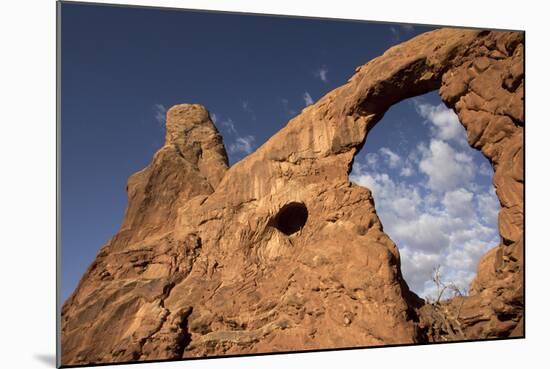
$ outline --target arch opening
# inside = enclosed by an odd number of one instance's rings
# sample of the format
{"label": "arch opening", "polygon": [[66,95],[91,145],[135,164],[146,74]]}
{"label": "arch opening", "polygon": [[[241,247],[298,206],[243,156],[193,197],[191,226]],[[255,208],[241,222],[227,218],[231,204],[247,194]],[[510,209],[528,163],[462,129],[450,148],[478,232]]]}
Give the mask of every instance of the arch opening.
{"label": "arch opening", "polygon": [[352,182],[372,190],[377,212],[385,231],[400,249],[402,274],[410,289],[422,297],[432,297],[437,294],[437,287],[432,278],[434,270],[438,268],[445,283],[454,283],[466,294],[470,283],[475,276],[480,258],[491,248],[498,245],[500,240],[497,219],[500,206],[492,181],[493,170],[487,158],[468,144],[466,132],[455,113],[444,105],[436,91],[402,101],[392,106],[369,133],[364,145],[356,155],[349,177]]}
{"label": "arch opening", "polygon": [[292,202],[283,206],[276,215],[273,220],[273,226],[277,229],[284,234],[288,236],[293,234],[297,232],[303,228],[307,221],[308,217],[308,212],[307,208],[303,203],[299,202]]}

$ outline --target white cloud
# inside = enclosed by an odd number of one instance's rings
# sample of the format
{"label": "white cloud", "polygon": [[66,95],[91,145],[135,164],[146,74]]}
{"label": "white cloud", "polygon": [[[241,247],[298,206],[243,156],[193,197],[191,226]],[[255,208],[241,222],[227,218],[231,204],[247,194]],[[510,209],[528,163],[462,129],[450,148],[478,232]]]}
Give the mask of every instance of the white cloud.
{"label": "white cloud", "polygon": [[498,216],[498,213],[500,209],[500,204],[498,199],[496,196],[495,189],[491,186],[488,191],[476,194],[477,205],[479,214],[484,223],[491,225],[496,225]]}
{"label": "white cloud", "polygon": [[234,142],[229,145],[228,149],[230,153],[241,153],[250,154],[253,150],[253,145],[255,141],[255,137],[250,135],[243,137],[237,137]]}
{"label": "white cloud", "polygon": [[165,106],[162,104],[154,104],[153,109],[155,116],[156,121],[161,125],[165,125],[166,119],[166,114],[167,110]]}
{"label": "white cloud", "polygon": [[226,147],[229,154],[250,154],[254,149],[255,137],[251,135],[242,136],[237,129],[233,120],[229,117],[222,119],[221,115],[213,112],[210,116],[212,120],[219,128],[224,138],[224,141],[227,142]]}
{"label": "white cloud", "polygon": [[399,41],[400,37],[400,34],[397,28],[393,26],[391,26],[390,29],[390,31],[392,35],[392,39],[395,41]]}
{"label": "white cloud", "polygon": [[291,109],[289,104],[289,100],[285,98],[281,98],[280,101],[283,107],[283,109],[288,115],[292,116],[296,114],[298,112],[294,109]]}
{"label": "white cloud", "polygon": [[398,25],[390,26],[390,31],[392,35],[392,38],[394,42],[400,41],[404,33],[406,35],[410,33],[414,30],[414,26],[409,24],[400,24]]}
{"label": "white cloud", "polygon": [[413,175],[414,174],[414,170],[410,167],[403,167],[400,172],[400,176],[407,177],[409,177]]}
{"label": "white cloud", "polygon": [[407,247],[400,247],[401,262],[402,271],[406,281],[412,290],[425,296],[424,292],[431,296],[431,292],[432,283],[431,278],[433,273],[433,269],[444,262],[444,259],[440,253],[434,253],[416,250],[412,250]]}
{"label": "white cloud", "polygon": [[[389,159],[381,161],[386,165],[374,169],[372,163],[380,164],[380,154],[364,155],[364,160],[355,162],[349,180],[372,190],[377,211],[386,232],[397,244],[401,253],[403,275],[412,290],[423,296],[431,296],[437,291],[431,278],[434,268],[441,264],[444,281],[456,283],[461,289],[466,289],[474,276],[481,255],[499,242],[495,224],[486,222],[498,212],[498,202],[493,191],[473,192],[467,189],[448,185],[447,176],[437,177],[433,173],[418,184],[412,184],[399,175],[394,179],[384,172],[390,165]],[[418,167],[423,160],[435,160],[438,155],[453,163],[451,167],[472,166],[468,155],[460,155],[449,146],[437,147],[441,141],[435,140],[435,149],[425,147],[416,154],[407,156],[413,166],[415,157]],[[446,184],[435,191],[427,184],[431,181],[436,184]],[[459,170],[449,172],[460,177]]]}
{"label": "white cloud", "polygon": [[254,121],[256,121],[256,117],[255,113],[250,104],[248,100],[242,100],[241,102],[241,106],[244,112],[248,114],[250,118]]}
{"label": "white cloud", "polygon": [[396,168],[399,164],[401,160],[400,156],[388,148],[386,147],[382,147],[379,151],[387,162],[390,168]]}
{"label": "white cloud", "polygon": [[478,170],[480,174],[485,176],[492,177],[494,173],[494,172],[491,166],[488,162],[484,162],[479,166],[479,170]]}
{"label": "white cloud", "polygon": [[472,164],[472,157],[464,152],[456,152],[455,157],[456,161],[462,163],[468,164]]}
{"label": "white cloud", "polygon": [[328,81],[328,68],[324,67],[322,67],[315,71],[315,76],[325,83],[329,82]]}
{"label": "white cloud", "polygon": [[220,120],[220,124],[221,128],[223,128],[227,130],[233,134],[238,136],[239,135],[235,127],[235,125],[232,119],[230,118],[226,118],[228,119]]}
{"label": "white cloud", "polygon": [[457,116],[452,109],[447,109],[443,103],[436,106],[428,104],[416,103],[416,108],[419,115],[431,123],[431,128],[432,132],[437,139],[445,141],[453,140],[465,146],[467,143],[466,133]]}
{"label": "white cloud", "polygon": [[455,191],[446,192],[443,198],[442,203],[445,207],[448,212],[451,216],[460,217],[467,217],[472,216],[475,211],[473,204],[473,193],[470,192],[464,189],[453,190]]}
{"label": "white cloud", "polygon": [[211,114],[210,112],[210,117],[213,123],[216,124],[218,122],[218,118],[219,119],[217,114],[213,112]]}
{"label": "white cloud", "polygon": [[303,95],[304,102],[306,106],[312,105],[314,102],[310,94],[306,91]]}
{"label": "white cloud", "polygon": [[373,169],[375,169],[377,165],[378,161],[378,155],[375,153],[368,153],[365,157],[367,164]]}
{"label": "white cloud", "polygon": [[419,165],[419,169],[428,176],[427,186],[434,190],[443,192],[466,186],[472,179],[475,172],[475,168],[471,157],[461,152],[457,152],[451,145],[439,140],[431,140],[430,144],[428,148],[423,145],[418,146],[422,156]]}
{"label": "white cloud", "polygon": [[[462,286],[462,288],[468,289],[469,282],[474,278],[480,258],[487,252],[489,248],[496,246],[498,244],[498,240],[487,239],[487,238],[481,240],[476,238],[468,240],[462,247],[455,247],[451,248],[450,252],[446,255],[444,264],[448,269],[448,279]],[[474,230],[472,237],[479,237]],[[459,278],[460,274],[468,278],[467,279]]]}
{"label": "white cloud", "polygon": [[452,228],[455,222],[454,219],[449,218],[443,214],[439,215],[427,211],[415,214],[415,217],[405,218],[398,217],[392,226],[394,235],[405,244],[416,250],[421,250],[433,252],[440,252],[449,247],[449,232],[452,232]]}

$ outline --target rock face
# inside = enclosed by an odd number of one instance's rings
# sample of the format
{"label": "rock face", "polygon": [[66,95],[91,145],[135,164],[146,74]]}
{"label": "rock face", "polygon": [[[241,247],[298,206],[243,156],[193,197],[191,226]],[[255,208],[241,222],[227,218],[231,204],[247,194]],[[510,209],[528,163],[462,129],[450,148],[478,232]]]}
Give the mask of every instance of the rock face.
{"label": "rock face", "polygon": [[121,229],[101,250],[62,309],[62,365],[67,365],[221,355],[425,342],[456,337],[436,320],[430,306],[409,290],[400,270],[400,256],[397,247],[383,231],[370,190],[350,183],[348,177],[354,156],[362,146],[370,129],[379,121],[390,106],[404,99],[438,89],[443,101],[456,111],[468,134],[469,143],[489,158],[495,171],[494,182],[502,207],[498,218],[502,242],[483,257],[469,296],[445,302],[448,306],[461,309],[455,319],[463,338],[523,336],[523,33],[440,28],[389,49],[385,54],[358,68],[350,80],[303,111],[255,152],[229,169],[223,143],[205,108],[199,105],[176,105],[167,112],[166,142],[145,169],[131,176],[128,182],[128,206]]}

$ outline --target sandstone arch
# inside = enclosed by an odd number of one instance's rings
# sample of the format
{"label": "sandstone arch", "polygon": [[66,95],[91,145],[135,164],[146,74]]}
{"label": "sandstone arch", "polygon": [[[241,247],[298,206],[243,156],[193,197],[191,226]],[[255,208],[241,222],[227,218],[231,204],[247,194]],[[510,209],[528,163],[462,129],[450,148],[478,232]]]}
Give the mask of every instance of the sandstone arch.
{"label": "sandstone arch", "polygon": [[[439,89],[442,100],[457,113],[468,134],[469,143],[490,159],[495,171],[494,182],[502,207],[498,218],[502,243],[483,257],[469,297],[464,299],[460,322],[467,338],[523,336],[523,34],[518,32],[494,32],[459,29],[442,29],[423,34],[390,50],[360,67],[348,82],[305,109],[255,152],[229,169],[222,141],[205,108],[198,105],[176,105],[167,112],[167,140],[148,167],[132,176],[128,183],[128,208],[120,232],[102,248],[62,310],[62,364],[73,364],[179,358],[183,357],[425,342],[431,339],[430,314],[423,309],[423,301],[410,292],[401,275],[398,249],[383,231],[369,190],[349,183],[348,176],[353,158],[365,141],[366,135],[391,105],[403,99]],[[287,238],[270,226],[270,220],[288,202],[304,203],[309,217],[298,236]]]}

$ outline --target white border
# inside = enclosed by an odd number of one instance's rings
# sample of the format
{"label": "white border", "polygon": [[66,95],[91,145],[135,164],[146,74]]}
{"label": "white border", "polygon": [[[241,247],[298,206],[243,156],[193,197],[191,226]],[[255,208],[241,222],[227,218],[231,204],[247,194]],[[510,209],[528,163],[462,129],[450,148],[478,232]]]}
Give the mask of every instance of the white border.
{"label": "white border", "polygon": [[[265,368],[332,367],[336,366],[365,367],[373,366],[419,368],[442,366],[446,368],[483,367],[511,368],[546,361],[543,350],[547,346],[549,301],[545,283],[548,278],[549,249],[547,228],[548,190],[548,140],[550,136],[546,105],[550,83],[546,66],[548,59],[548,26],[543,2],[461,0],[456,2],[404,0],[366,2],[349,0],[333,2],[282,0],[259,1],[255,0],[149,1],[128,0],[109,2],[144,5],[343,18],[516,29],[525,29],[527,33],[527,129],[527,217],[527,338],[523,340],[312,353],[135,365],[130,368],[213,368],[220,367]],[[12,1],[2,3],[0,29],[2,39],[1,68],[2,113],[0,127],[0,197],[2,264],[0,268],[2,287],[0,308],[1,346],[0,366],[7,368],[31,368],[52,367],[55,349],[55,5],[53,0]]]}

